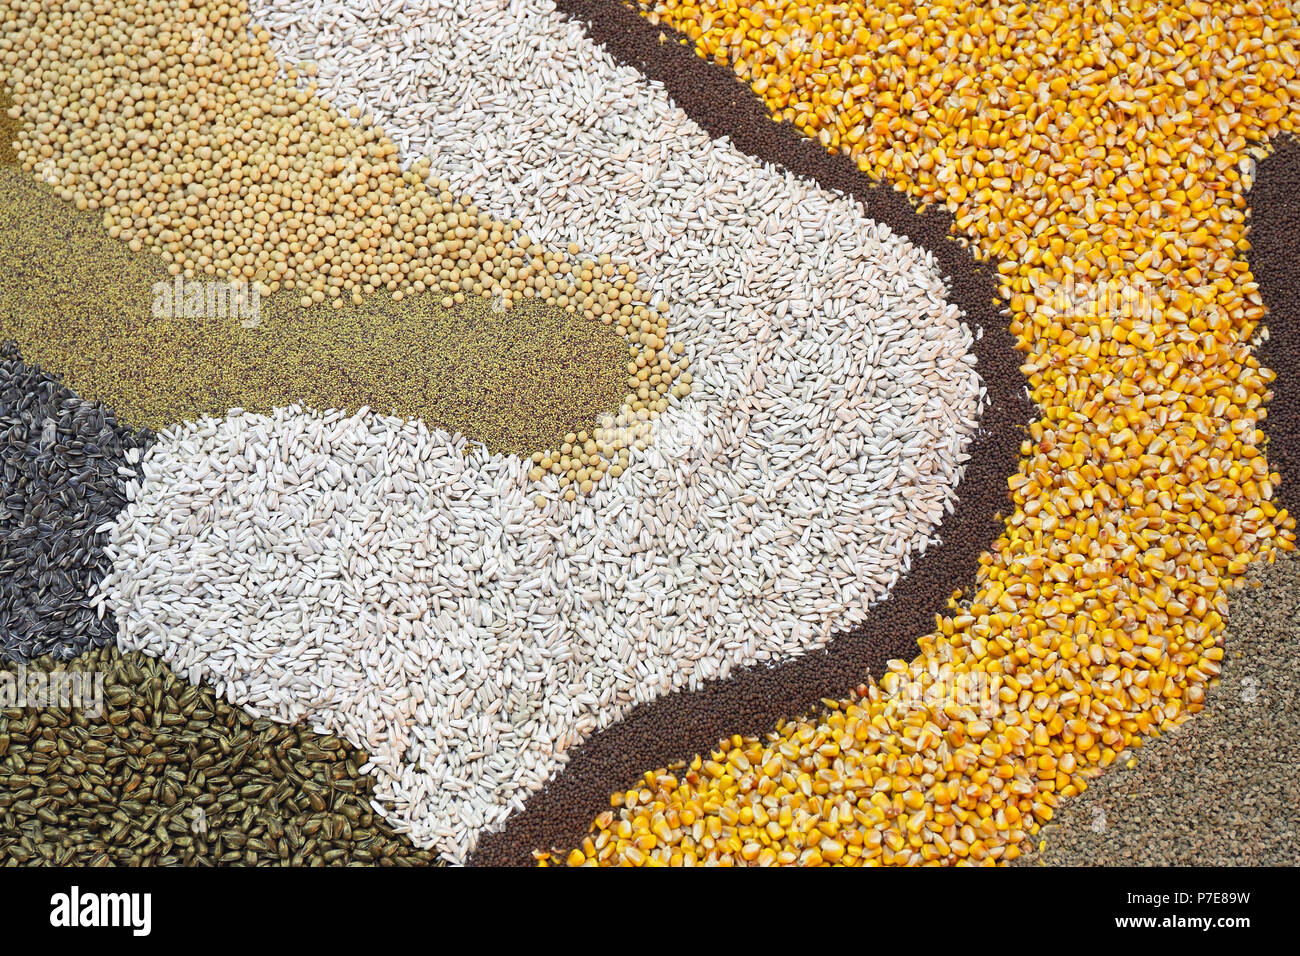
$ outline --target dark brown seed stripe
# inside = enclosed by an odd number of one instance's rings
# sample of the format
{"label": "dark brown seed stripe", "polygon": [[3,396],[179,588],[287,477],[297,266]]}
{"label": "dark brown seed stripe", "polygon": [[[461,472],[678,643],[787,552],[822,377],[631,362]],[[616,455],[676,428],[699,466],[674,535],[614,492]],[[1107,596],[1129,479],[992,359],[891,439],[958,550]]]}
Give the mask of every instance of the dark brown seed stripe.
{"label": "dark brown seed stripe", "polygon": [[918,638],[929,631],[955,590],[972,587],[979,559],[1001,530],[1001,512],[1008,502],[1006,478],[1014,472],[1024,427],[1033,417],[1015,347],[989,265],[977,264],[965,245],[951,238],[951,214],[933,207],[917,212],[903,193],[869,179],[847,157],[830,154],[788,124],[773,121],[761,100],[727,68],[701,60],[674,32],[649,23],[631,10],[613,2],[556,0],[560,11],[583,22],[590,36],[620,62],[663,84],[675,103],[712,136],[726,136],[745,152],[863,201],[868,215],[931,252],[977,338],[974,351],[989,400],[969,452],[972,457],[956,490],[957,506],[937,531],[941,543],[913,560],[911,570],[856,631],[835,637],[826,648],[774,667],[753,665],[695,692],[678,692],[641,707],[574,750],[565,769],[499,832],[482,837],[472,865],[530,865],[534,849],[577,845],[596,814],[608,808],[609,793],[632,784],[649,768],[668,765],[712,749],[723,736],[761,734],[780,721],[809,712],[825,697],[841,698],[856,685],[882,673],[887,660],[915,657]]}
{"label": "dark brown seed stripe", "polygon": [[424,865],[438,862],[435,853],[415,849],[372,810],[373,779],[358,770],[367,758],[338,738],[254,718],[216,698],[210,687],[189,685],[158,660],[136,653],[123,655],[115,648],[100,648],[64,666],[45,656],[27,666],[27,675],[75,674],[93,696],[94,676],[102,677],[102,713],[86,706],[0,709],[0,865]]}
{"label": "dark brown seed stripe", "polygon": [[[829,653],[813,654],[774,684],[765,668],[752,669],[730,684],[708,714],[696,713],[697,695],[685,695],[648,710],[651,722],[660,722],[659,714],[673,713],[673,720],[661,722],[662,740],[674,751],[690,753],[723,730],[741,726],[764,727],[775,716],[804,710],[826,694],[844,692],[847,673],[856,677],[877,671],[886,659],[913,654],[914,636],[927,629],[936,605],[931,596],[950,594],[955,581],[972,578],[976,556],[998,528],[992,516],[1004,499],[1004,479],[1014,458],[1018,434],[1014,426],[1027,420],[1030,408],[1019,396],[1020,381],[1003,322],[997,318],[992,278],[976,271],[964,251],[942,240],[949,228],[947,216],[930,214],[919,219],[903,197],[889,189],[876,190],[854,167],[827,157],[791,130],[771,124],[759,103],[723,70],[696,71],[697,61],[684,49],[673,51],[693,75],[704,76],[706,96],[677,96],[681,102],[692,104],[693,117],[714,134],[730,133],[741,147],[829,186],[869,197],[870,213],[919,243],[938,249],[940,268],[952,278],[953,295],[984,335],[976,350],[983,376],[993,392],[963,485],[957,490],[961,505],[942,535],[954,542],[935,549],[917,564],[908,586],[887,603],[858,635],[838,641]],[[633,17],[631,38],[652,50],[658,47],[659,32]],[[636,769],[656,751],[639,748],[624,754],[628,767]],[[615,39],[595,34],[628,63]],[[603,798],[610,776],[603,773],[598,791]],[[646,718],[645,711],[634,718],[633,735]],[[683,701],[689,706],[680,715],[674,712]],[[661,60],[659,69],[676,65]],[[999,380],[1009,385],[999,393]]]}
{"label": "dark brown seed stripe", "polygon": [[[669,765],[709,749],[726,735],[761,733],[880,673],[886,660],[915,656],[917,643],[956,588],[971,586],[981,554],[996,536],[1024,425],[1033,416],[991,273],[950,237],[951,218],[940,210],[915,211],[901,193],[874,183],[844,157],[830,155],[786,124],[773,123],[761,101],[726,68],[701,61],[678,37],[616,4],[556,0],[566,15],[590,19],[588,32],[620,61],[663,83],[674,100],[713,135],[726,135],[743,150],[864,201],[870,215],[932,252],[979,338],[975,351],[990,398],[957,497],[959,505],[938,531],[942,542],[914,561],[910,573],[855,632],[837,637],[827,648],[777,667],[751,667],[695,693],[678,693],[639,709],[574,752],[567,769],[500,833],[484,837],[472,862],[528,864],[534,848],[576,844],[613,790],[632,784],[649,767]],[[389,831],[368,809],[369,781],[357,772],[365,758],[335,739],[258,720],[216,700],[208,688],[191,686],[151,659],[105,648],[73,665],[105,673],[106,713],[98,722],[81,709],[0,710],[0,825],[0,861],[71,863],[422,863],[432,859]],[[1267,426],[1273,463],[1288,478],[1299,451],[1300,417],[1293,388],[1300,348],[1294,266],[1300,250],[1300,148],[1289,142],[1260,167],[1253,203],[1251,264],[1273,316],[1260,359],[1278,373]],[[1293,509],[1296,492],[1282,482],[1283,503]],[[5,466],[5,501],[12,484]]]}
{"label": "dark brown seed stripe", "polygon": [[[937,209],[918,214],[900,192],[876,186],[844,158],[829,156],[788,126],[771,122],[762,104],[727,71],[698,61],[688,48],[660,40],[661,30],[610,4],[600,8],[590,31],[621,61],[666,84],[671,95],[712,135],[726,135],[749,153],[865,201],[870,215],[933,252],[972,328],[980,330],[975,354],[991,400],[971,449],[972,459],[957,493],[958,509],[941,527],[941,543],[916,560],[909,575],[856,633],[839,637],[829,648],[779,668],[754,667],[701,693],[673,695],[639,711],[580,750],[565,774],[533,802],[516,827],[486,841],[477,862],[505,862],[497,848],[507,836],[522,834],[506,857],[512,862],[530,862],[530,850],[581,833],[613,785],[632,778],[646,766],[689,755],[711,745],[724,732],[763,730],[777,719],[806,711],[823,696],[843,694],[848,686],[879,672],[886,660],[914,655],[916,636],[929,629],[933,616],[958,584],[972,582],[978,557],[1000,528],[996,517],[1005,502],[1005,477],[1013,468],[1022,426],[1031,416],[1012,342],[998,309],[993,277],[948,237],[951,217]],[[544,836],[532,822],[541,818],[548,820]],[[571,15],[578,4],[560,4]]]}
{"label": "dark brown seed stripe", "polygon": [[1269,315],[1266,339],[1255,348],[1261,364],[1277,373],[1264,425],[1270,462],[1283,478],[1277,490],[1281,505],[1294,514],[1300,509],[1300,392],[1300,142],[1288,136],[1275,142],[1275,152],[1259,164],[1250,195],[1248,262]]}

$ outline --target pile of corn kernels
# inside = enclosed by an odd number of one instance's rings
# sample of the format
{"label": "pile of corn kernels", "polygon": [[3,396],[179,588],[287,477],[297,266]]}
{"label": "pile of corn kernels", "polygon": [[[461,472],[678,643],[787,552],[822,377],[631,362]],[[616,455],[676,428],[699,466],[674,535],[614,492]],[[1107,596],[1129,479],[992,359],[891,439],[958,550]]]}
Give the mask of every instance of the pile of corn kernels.
{"label": "pile of corn kernels", "polygon": [[1250,563],[1293,548],[1293,519],[1270,501],[1279,476],[1269,470],[1261,429],[1271,376],[1250,353],[1264,309],[1244,258],[1246,194],[1262,145],[1298,124],[1300,25],[1286,3],[1101,3],[1084,5],[970,2],[814,4],[806,0],[666,0],[645,13],[693,39],[700,55],[734,67],[776,115],[924,203],[944,203],[979,256],[996,262],[1031,395],[1040,409],[1009,485],[1013,506],[1001,537],[982,561],[975,593],[942,615],[913,662],[895,661],[883,679],[813,718],[785,724],[763,740],[735,736],[678,771],[656,770],[612,801],[581,845],[558,857],[571,864],[865,864],[994,863],[1018,857],[1020,844],[1095,773],[1201,708],[1207,685],[1219,675],[1227,591]]}

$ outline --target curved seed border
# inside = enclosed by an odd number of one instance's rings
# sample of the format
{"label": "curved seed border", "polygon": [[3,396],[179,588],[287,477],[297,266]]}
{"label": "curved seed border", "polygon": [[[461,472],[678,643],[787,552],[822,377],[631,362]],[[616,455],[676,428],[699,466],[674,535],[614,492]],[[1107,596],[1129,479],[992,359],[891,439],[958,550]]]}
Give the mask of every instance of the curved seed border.
{"label": "curved seed border", "polygon": [[579,22],[617,61],[662,84],[675,103],[713,137],[728,137],[740,150],[863,202],[868,215],[931,253],[976,336],[977,367],[989,395],[957,490],[957,502],[936,533],[941,542],[913,559],[910,570],[856,630],[836,636],[825,648],[775,666],[753,665],[695,691],[679,691],[638,708],[573,750],[565,768],[498,832],[482,836],[470,865],[531,864],[533,849],[579,843],[596,815],[608,807],[609,793],[636,780],[648,767],[666,765],[712,749],[724,736],[764,734],[780,720],[809,712],[825,697],[841,698],[857,685],[883,673],[887,660],[915,658],[918,638],[929,632],[953,590],[973,587],[978,560],[1002,530],[1002,512],[1010,505],[1007,478],[1015,472],[1024,428],[1036,415],[1019,368],[1021,361],[995,281],[995,263],[977,263],[967,245],[951,238],[952,215],[936,206],[918,211],[903,193],[868,177],[848,157],[831,154],[789,124],[775,122],[761,99],[728,68],[700,59],[680,34],[645,20],[630,8],[608,0],[555,0],[556,9]]}

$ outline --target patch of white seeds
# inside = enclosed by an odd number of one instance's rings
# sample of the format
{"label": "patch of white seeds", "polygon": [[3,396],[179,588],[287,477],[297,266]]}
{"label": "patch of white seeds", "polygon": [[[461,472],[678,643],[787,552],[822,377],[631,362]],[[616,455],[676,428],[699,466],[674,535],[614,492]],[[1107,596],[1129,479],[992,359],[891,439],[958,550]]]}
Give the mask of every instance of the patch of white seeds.
{"label": "patch of white seeds", "polygon": [[99,599],[119,619],[119,644],[161,656],[189,679],[207,681],[252,712],[337,733],[371,754],[381,812],[419,843],[458,861],[564,764],[568,749],[639,702],[727,675],[735,666],[799,655],[860,621],[870,603],[885,596],[951,508],[983,396],[967,330],[927,255],[866,217],[860,204],[741,155],[727,140],[712,141],[654,84],[616,64],[545,0],[477,0],[441,4],[252,2],[284,61],[316,60],[323,92],[341,105],[361,102],[408,155],[428,155],[435,171],[496,216],[519,218],[530,235],[631,261],[647,287],[673,303],[673,336],[689,344],[694,390],[662,414],[625,472],[572,503],[561,499],[553,476],[529,482],[530,461],[466,449],[462,439],[398,418],[294,408],[187,423],[162,435],[109,538],[114,565]]}

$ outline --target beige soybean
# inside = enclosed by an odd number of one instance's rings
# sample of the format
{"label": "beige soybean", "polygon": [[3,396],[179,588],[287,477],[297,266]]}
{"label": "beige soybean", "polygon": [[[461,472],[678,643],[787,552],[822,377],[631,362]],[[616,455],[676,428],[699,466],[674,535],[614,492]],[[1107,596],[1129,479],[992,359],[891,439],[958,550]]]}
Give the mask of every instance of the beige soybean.
{"label": "beige soybean", "polygon": [[653,417],[684,392],[676,364],[650,375],[667,343],[667,316],[638,290],[636,273],[605,255],[580,260],[578,247],[548,251],[519,232],[519,223],[498,221],[429,175],[424,159],[403,170],[396,145],[355,108],[344,114],[315,94],[315,83],[276,62],[264,29],[251,23],[246,4],[183,0],[167,4],[73,2],[54,10],[32,0],[2,0],[7,27],[0,49],[15,105],[10,114],[25,121],[17,136],[21,168],[51,184],[63,199],[99,215],[110,236],[160,257],[170,275],[244,281],[314,311],[337,311],[374,297],[401,302],[426,294],[448,309],[487,295],[504,311],[533,299],[620,332],[639,371],[626,376],[622,406]]}
{"label": "beige soybean", "polygon": [[[186,316],[185,296],[208,285],[225,290],[227,282],[175,280],[158,257],[137,254],[106,236],[95,215],[58,200],[51,187],[12,168],[13,154],[7,149],[18,123],[6,116],[0,128],[0,182],[0,340],[15,339],[27,359],[59,373],[84,397],[105,401],[130,423],[158,428],[201,415],[221,416],[232,406],[259,412],[298,402],[320,408],[370,408],[416,418],[465,435],[498,452],[529,453],[591,423],[622,401],[626,343],[611,329],[533,299],[507,311],[478,295],[445,309],[432,293],[415,293],[399,301],[376,295],[337,310],[303,310],[283,290],[261,301],[258,311],[237,309],[227,296],[222,309]],[[204,296],[205,307],[223,301]],[[172,316],[157,313],[170,303]]]}

